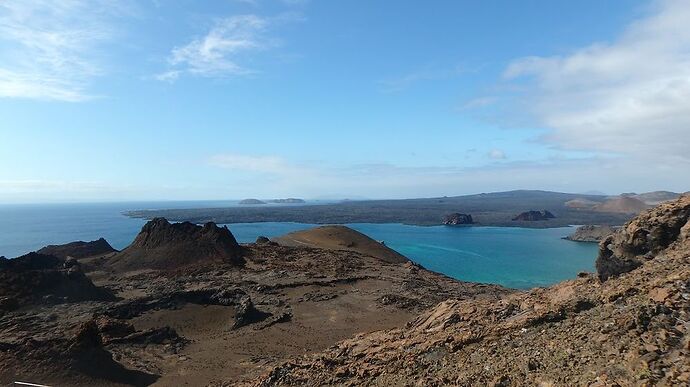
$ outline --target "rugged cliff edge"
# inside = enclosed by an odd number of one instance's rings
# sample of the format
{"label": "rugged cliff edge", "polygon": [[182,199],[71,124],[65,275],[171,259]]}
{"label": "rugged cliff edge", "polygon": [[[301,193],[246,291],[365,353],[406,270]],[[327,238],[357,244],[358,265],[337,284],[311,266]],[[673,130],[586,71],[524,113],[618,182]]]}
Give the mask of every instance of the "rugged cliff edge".
{"label": "rugged cliff edge", "polygon": [[284,363],[262,377],[248,384],[262,386],[285,385],[414,385],[437,386],[443,385],[542,386],[572,385],[609,386],[642,385],[688,385],[690,378],[690,197],[686,196],[643,213],[601,243],[597,275],[588,275],[547,288],[512,294],[500,300],[445,301],[402,328],[362,335],[342,342],[322,353],[295,359]]}

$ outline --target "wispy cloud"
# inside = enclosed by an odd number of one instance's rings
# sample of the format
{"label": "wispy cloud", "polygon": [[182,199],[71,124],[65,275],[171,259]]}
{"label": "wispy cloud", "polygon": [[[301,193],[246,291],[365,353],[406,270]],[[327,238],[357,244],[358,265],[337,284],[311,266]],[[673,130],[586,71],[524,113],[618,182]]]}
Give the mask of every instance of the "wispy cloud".
{"label": "wispy cloud", "polygon": [[611,43],[597,43],[577,50],[568,55],[562,56],[521,58],[510,64],[503,75],[508,79],[522,79],[532,86],[534,93],[531,100],[534,114],[541,124],[552,130],[544,139],[563,148],[593,150],[632,156],[650,161],[690,159],[687,146],[690,142],[690,29],[690,2],[683,0],[662,0],[654,2],[654,11],[648,16],[629,25],[620,38]]}
{"label": "wispy cloud", "polygon": [[277,46],[277,40],[268,35],[269,28],[277,24],[294,21],[301,20],[301,16],[294,14],[285,14],[270,18],[250,14],[248,15],[237,15],[221,19],[215,22],[213,26],[204,36],[196,38],[184,45],[173,48],[168,59],[169,65],[168,70],[154,77],[163,81],[173,81],[185,74],[197,76],[218,78],[253,74],[258,71],[241,63],[251,54]]}
{"label": "wispy cloud", "polygon": [[430,81],[446,80],[467,73],[476,71],[477,70],[464,65],[457,65],[451,68],[443,68],[430,66],[396,77],[387,78],[378,82],[381,91],[387,93],[401,92],[409,88],[418,83]]}
{"label": "wispy cloud", "polygon": [[127,7],[119,2],[105,0],[99,1],[77,0],[62,1],[34,0],[0,2],[0,55],[3,59],[0,65],[0,97],[8,97],[68,101],[81,101],[93,97],[87,90],[91,80],[103,72],[95,49],[112,38],[114,34],[109,22],[111,18],[124,12]]}

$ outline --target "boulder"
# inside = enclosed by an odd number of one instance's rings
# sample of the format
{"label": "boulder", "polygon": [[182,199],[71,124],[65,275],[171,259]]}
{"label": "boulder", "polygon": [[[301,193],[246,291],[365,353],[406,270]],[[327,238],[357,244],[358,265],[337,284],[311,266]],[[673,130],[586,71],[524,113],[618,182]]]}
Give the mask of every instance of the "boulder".
{"label": "boulder", "polygon": [[262,235],[257,238],[256,239],[256,244],[259,245],[266,245],[271,243],[271,240],[266,237]]}
{"label": "boulder", "polygon": [[261,321],[272,315],[269,313],[262,312],[256,309],[250,297],[246,296],[241,299],[235,308],[235,320],[232,329],[237,329],[250,324]]}

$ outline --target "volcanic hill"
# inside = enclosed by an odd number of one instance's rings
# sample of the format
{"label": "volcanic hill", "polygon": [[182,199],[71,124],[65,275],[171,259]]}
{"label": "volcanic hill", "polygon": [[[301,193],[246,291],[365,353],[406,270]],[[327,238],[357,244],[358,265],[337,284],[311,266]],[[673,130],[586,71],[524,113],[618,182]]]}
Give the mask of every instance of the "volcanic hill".
{"label": "volcanic hill", "polygon": [[329,226],[322,226],[306,230],[293,232],[273,240],[284,246],[303,246],[319,248],[331,250],[341,250],[352,251],[377,258],[383,261],[391,263],[403,263],[408,261],[408,259],[384,244],[376,241],[361,233],[345,226],[333,225]]}
{"label": "volcanic hill", "polygon": [[241,248],[232,234],[226,227],[219,227],[214,223],[210,222],[200,226],[188,222],[176,223],[169,223],[165,218],[156,218],[146,223],[131,245],[109,259],[108,265],[112,268],[121,271],[140,269],[174,270],[189,265],[203,265],[213,263],[229,263],[239,265],[243,263]]}

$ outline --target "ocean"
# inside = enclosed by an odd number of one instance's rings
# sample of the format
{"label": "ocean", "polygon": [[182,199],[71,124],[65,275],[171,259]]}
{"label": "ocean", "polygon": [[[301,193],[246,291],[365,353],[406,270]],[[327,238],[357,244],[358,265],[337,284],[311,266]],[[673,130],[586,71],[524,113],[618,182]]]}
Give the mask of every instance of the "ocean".
{"label": "ocean", "polygon": [[[574,227],[565,227],[545,229],[533,229],[506,227],[474,227],[414,226],[398,224],[377,224],[357,223],[349,226],[375,239],[384,241],[387,245],[427,268],[460,280],[499,284],[504,286],[522,289],[548,285],[575,277],[579,271],[593,271],[597,250],[596,244],[571,242],[561,238],[573,232]],[[123,211],[141,209],[217,207],[236,204],[238,202],[198,201],[194,202],[157,202],[77,204],[0,205],[0,256],[15,257],[51,244],[60,244],[78,240],[92,240],[103,237],[117,249],[125,248],[134,238],[145,221],[122,216]],[[239,242],[252,242],[260,235],[271,237],[315,226],[310,224],[279,222],[227,224]]]}

